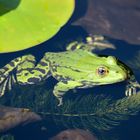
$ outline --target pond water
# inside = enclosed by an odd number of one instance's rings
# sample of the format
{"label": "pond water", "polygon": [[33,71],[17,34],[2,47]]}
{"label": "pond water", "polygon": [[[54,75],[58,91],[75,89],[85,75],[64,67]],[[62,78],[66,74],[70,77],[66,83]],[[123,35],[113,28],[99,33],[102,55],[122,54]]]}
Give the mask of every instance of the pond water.
{"label": "pond water", "polygon": [[[92,88],[74,90],[70,91],[73,94],[67,94],[65,98],[67,103],[62,110],[57,107],[55,100],[51,93],[53,88],[57,81],[51,77],[49,79],[42,83],[38,85],[28,86],[23,86],[15,85],[11,91],[7,91],[6,95],[0,99],[0,104],[7,106],[19,108],[29,108],[33,111],[40,114],[43,119],[40,121],[23,125],[20,125],[3,133],[0,134],[1,136],[9,134],[13,136],[15,140],[27,140],[31,139],[38,140],[46,140],[57,134],[63,130],[74,127],[82,129],[86,129],[86,126],[90,126],[89,130],[93,132],[97,136],[99,140],[139,140],[140,138],[139,129],[140,131],[140,119],[138,101],[134,99],[128,101],[125,97],[125,90],[126,82],[116,83],[116,84],[100,86]],[[64,51],[67,44],[72,41],[85,39],[88,33],[97,34],[101,34],[101,33],[107,37],[109,41],[115,45],[116,49],[111,49],[99,50],[94,53],[105,55],[110,55],[114,56],[118,58],[130,67],[133,71],[138,82],[140,82],[140,44],[139,39],[134,39],[133,37],[129,36],[128,31],[131,32],[130,26],[126,26],[130,28],[125,28],[126,32],[124,36],[124,30],[119,29],[123,26],[116,21],[115,25],[110,19],[110,24],[114,27],[111,31],[107,33],[103,28],[99,28],[98,22],[101,22],[99,19],[97,23],[95,21],[93,27],[92,22],[90,19],[95,16],[86,13],[88,8],[89,4],[91,4],[92,0],[86,1],[81,2],[77,1],[76,10],[74,15],[68,24],[64,27],[60,31],[57,35],[48,41],[32,48],[25,50],[17,52],[5,54],[0,54],[0,67],[2,67],[9,62],[15,58],[24,55],[31,54],[36,57],[37,62],[42,58],[45,52],[57,52]],[[140,20],[140,14],[139,7],[135,7],[139,2],[135,0],[133,3],[128,0],[125,4],[118,1],[112,1],[112,3],[108,0],[108,3],[112,9],[115,4],[119,4],[117,14],[115,10],[115,16],[123,11],[120,10],[124,5],[129,10],[136,9],[135,18]],[[91,120],[92,116],[90,119],[82,117],[73,118],[73,116],[69,117],[70,118],[61,117],[61,115],[55,116],[56,111],[59,113],[80,114],[80,112],[85,112],[90,110],[92,107],[93,111],[87,113],[98,113],[95,115],[95,119]],[[76,20],[87,14],[89,16],[84,17],[89,24],[84,25],[83,22]],[[114,103],[125,98],[125,105],[119,106],[122,103],[118,102],[118,111]],[[114,125],[113,116],[113,111],[116,113],[116,120],[121,124]],[[140,37],[140,31],[136,30],[138,27],[135,27],[133,34]],[[108,116],[104,116],[102,113],[106,114],[110,111],[112,111],[107,108],[112,104],[111,109],[113,110]],[[109,5],[106,6],[101,9],[96,8],[98,12],[102,11],[106,9]],[[133,109],[135,109],[138,115],[131,115],[135,114],[135,110],[129,117],[129,112],[133,112]],[[93,0],[94,3],[99,8],[99,3],[95,0]],[[115,35],[113,34],[116,29],[120,30]],[[96,13],[96,15],[103,16],[102,13]],[[1,138],[0,140],[8,140],[8,138]],[[0,111],[0,118],[4,115]],[[90,5],[90,8],[93,13],[92,5]],[[108,12],[107,13],[106,17],[110,17]],[[68,104],[68,99],[70,104],[74,104],[73,106]],[[76,25],[71,25],[74,21]],[[83,122],[78,120],[83,118]],[[126,25],[131,23],[126,22]],[[96,23],[98,28],[95,28]],[[93,93],[92,97],[89,95]],[[103,124],[107,121],[106,125]],[[137,20],[135,25],[137,26]],[[90,125],[91,122],[94,125]],[[119,115],[117,115],[117,110]],[[114,108],[112,107],[114,104]],[[111,114],[113,117],[111,118]],[[16,116],[17,118],[20,116]],[[74,119],[74,121],[70,120]]]}

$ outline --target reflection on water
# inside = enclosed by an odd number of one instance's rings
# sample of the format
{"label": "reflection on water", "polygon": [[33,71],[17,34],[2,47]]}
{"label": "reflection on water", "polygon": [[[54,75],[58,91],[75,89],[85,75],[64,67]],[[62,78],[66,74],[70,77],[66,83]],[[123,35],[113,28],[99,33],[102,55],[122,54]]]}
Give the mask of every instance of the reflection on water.
{"label": "reflection on water", "polygon": [[[37,112],[47,113],[49,115],[44,123],[43,121],[22,127],[19,127],[12,130],[9,133],[14,135],[16,139],[21,139],[21,135],[26,135],[23,132],[27,134],[25,137],[22,137],[23,140],[29,138],[28,136],[30,133],[30,139],[39,137],[45,140],[47,137],[51,137],[58,132],[68,127],[69,128],[72,124],[79,128],[83,128],[80,121],[82,120],[82,125],[88,125],[90,130],[92,128],[94,133],[99,137],[103,137],[108,140],[114,137],[109,135],[100,134],[93,128],[98,125],[97,129],[99,130],[102,128],[107,129],[113,134],[117,134],[121,136],[119,139],[121,140],[123,137],[128,139],[126,135],[127,134],[126,129],[131,131],[132,127],[130,127],[133,123],[135,131],[133,131],[128,135],[131,139],[136,133],[136,128],[140,127],[138,125],[139,120],[138,116],[130,118],[136,118],[126,122],[128,123],[122,122],[120,126],[119,123],[121,119],[122,120],[129,119],[128,115],[135,114],[139,108],[139,96],[130,99],[130,100],[126,99],[124,94],[126,82],[113,85],[104,86],[88,89],[84,89],[76,91],[80,94],[68,94],[66,99],[73,99],[68,103],[73,103],[73,107],[69,105],[64,107],[63,110],[57,108],[53,103],[54,99],[49,99],[48,95],[52,95],[52,92],[44,92],[44,89],[49,88],[47,89],[52,89],[56,82],[56,81],[51,78],[46,81],[45,85],[40,85],[38,90],[37,87],[25,87],[15,88],[10,92],[6,94],[6,96],[0,99],[1,104],[13,106],[18,107],[22,107],[29,108]],[[138,80],[139,80],[138,70],[133,68],[138,65],[133,63],[139,61],[137,55],[135,56],[136,52],[139,50],[139,46],[135,46],[135,47],[124,42],[123,41],[110,39],[111,42],[115,42],[116,50],[110,49],[95,52],[99,54],[113,55],[119,58],[129,65],[133,69]],[[68,118],[63,118],[60,114],[55,118],[55,114],[53,116],[55,123],[50,119],[50,113],[54,113],[56,111],[60,113],[66,112],[64,114],[70,114],[82,111],[85,115],[85,111],[91,114],[96,116],[96,110],[97,112],[97,117],[92,118],[92,121],[86,117],[86,121],[84,121],[84,117],[80,116],[75,119],[71,116]],[[92,92],[94,96],[98,96],[102,98],[102,100],[100,99],[92,98],[87,96],[88,100],[84,96]],[[39,48],[35,48],[24,51],[25,53],[33,51],[37,53]],[[8,56],[6,53],[5,55],[1,55],[1,59],[10,59],[8,58],[4,58]],[[114,128],[110,130],[109,126],[113,126],[118,124],[119,126]],[[12,53],[10,57],[15,57],[17,53]],[[107,117],[107,112],[103,113],[105,110],[111,113]],[[48,48],[45,50],[43,50],[42,55],[46,52]],[[84,97],[81,102],[82,104],[79,102],[81,97]],[[113,115],[117,121],[113,122]],[[54,40],[48,45],[52,46]],[[106,100],[108,95],[111,100]],[[115,101],[119,101],[115,104],[111,104]],[[69,34],[68,30],[63,32]],[[126,49],[129,55],[123,55],[126,54]],[[45,88],[40,90],[40,87],[44,87]],[[77,95],[81,95],[82,96],[77,98]],[[124,116],[119,114],[123,112]],[[43,117],[46,118],[46,116],[44,113]],[[107,119],[111,116],[110,121]],[[36,55],[38,59],[41,57]],[[127,100],[119,100],[123,98]],[[69,110],[74,108],[76,110]],[[74,26],[74,32],[76,29]],[[109,106],[112,107],[109,110]],[[90,112],[91,109],[94,112]],[[56,121],[58,125],[55,125]],[[45,130],[41,129],[45,127]],[[48,111],[52,108],[53,110]],[[63,35],[63,39],[65,38]],[[60,48],[61,50],[64,48]],[[89,107],[93,107],[92,109]],[[69,120],[73,120],[72,122]],[[92,124],[91,126],[88,124]],[[77,123],[73,122],[76,121]],[[79,33],[79,28],[78,31]],[[58,36],[59,37],[60,33]],[[50,102],[50,107],[49,105]]]}
{"label": "reflection on water", "polygon": [[140,66],[140,49],[135,55],[135,57],[128,61],[128,63],[131,67],[132,68],[136,71],[137,71],[138,75],[139,74]]}

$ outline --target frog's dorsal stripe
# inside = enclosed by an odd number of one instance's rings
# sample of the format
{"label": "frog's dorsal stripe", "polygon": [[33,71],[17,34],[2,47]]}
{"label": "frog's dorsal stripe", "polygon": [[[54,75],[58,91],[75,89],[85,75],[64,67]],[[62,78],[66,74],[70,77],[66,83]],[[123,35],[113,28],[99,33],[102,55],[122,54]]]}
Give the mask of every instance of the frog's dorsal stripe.
{"label": "frog's dorsal stripe", "polygon": [[90,70],[86,70],[82,69],[80,70],[75,67],[70,66],[58,65],[52,65],[51,69],[53,73],[54,72],[58,72],[57,68],[61,68],[60,69],[62,68],[69,69],[74,72],[78,72],[78,73],[86,71],[87,73],[89,71],[90,73]]}
{"label": "frog's dorsal stripe", "polygon": [[57,75],[59,74],[54,74],[53,77],[59,81],[63,82],[63,83],[67,84],[68,81],[73,81],[75,80],[67,76]]}

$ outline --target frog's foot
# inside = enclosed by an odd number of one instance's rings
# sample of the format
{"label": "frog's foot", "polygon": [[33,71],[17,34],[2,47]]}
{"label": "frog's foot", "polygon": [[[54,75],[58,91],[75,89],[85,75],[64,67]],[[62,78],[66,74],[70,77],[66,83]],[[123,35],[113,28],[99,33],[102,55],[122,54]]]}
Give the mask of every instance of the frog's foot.
{"label": "frog's foot", "polygon": [[57,106],[62,106],[63,104],[63,97],[62,97],[64,93],[64,92],[53,91],[54,96],[58,99],[58,103],[59,102]]}
{"label": "frog's foot", "polygon": [[73,51],[79,49],[85,50],[91,52],[93,52],[95,50],[103,50],[107,48],[114,49],[116,49],[116,47],[111,43],[104,38],[104,36],[100,35],[88,35],[90,36],[86,37],[86,42],[81,42],[75,41],[70,43],[66,48],[66,50],[70,50]]}
{"label": "frog's foot", "polygon": [[81,42],[75,41],[73,42],[72,42],[69,44],[68,45],[66,48],[67,51],[71,50],[72,51],[79,49],[81,49],[85,50],[86,47],[87,49],[87,45]]}
{"label": "frog's foot", "polygon": [[129,80],[127,85],[126,88],[125,94],[126,96],[130,96],[135,94],[138,92],[136,90],[137,88],[140,89],[140,85],[136,79],[134,78],[136,77],[131,77],[133,78]]}
{"label": "frog's foot", "polygon": [[133,95],[137,93],[136,88],[140,88],[140,84],[136,81],[133,82],[129,81],[128,85],[126,87],[125,95],[128,96],[129,96]]}
{"label": "frog's foot", "polygon": [[126,89],[125,94],[127,96],[131,96],[136,94],[136,87],[129,85],[128,85]]}
{"label": "frog's foot", "polygon": [[111,49],[115,49],[117,48],[104,37],[105,36],[99,35],[89,35],[86,39],[87,44],[91,46],[92,50],[92,51],[97,49],[98,50],[103,50],[108,48]]}

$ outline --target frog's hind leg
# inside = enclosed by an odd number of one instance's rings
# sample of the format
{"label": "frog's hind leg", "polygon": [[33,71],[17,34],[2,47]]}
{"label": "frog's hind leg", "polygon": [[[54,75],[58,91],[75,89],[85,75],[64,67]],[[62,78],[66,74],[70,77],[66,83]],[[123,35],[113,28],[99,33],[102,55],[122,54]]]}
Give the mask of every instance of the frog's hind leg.
{"label": "frog's hind leg", "polygon": [[[5,90],[8,89],[10,90],[11,89],[13,84],[17,83],[25,85],[26,84],[34,84],[40,81],[44,78],[44,79],[48,77],[49,73],[48,63],[43,61],[45,60],[43,59],[39,62],[37,66],[36,65],[36,61],[34,56],[30,55],[26,55],[26,56],[19,57],[13,60],[2,68],[0,70],[0,96],[4,95]],[[40,68],[43,67],[43,69]]]}
{"label": "frog's hind leg", "polygon": [[98,50],[102,50],[108,48],[115,49],[115,46],[105,39],[104,36],[100,35],[91,35],[87,37],[86,36],[86,41],[84,42],[80,42],[76,41],[72,42],[69,44],[68,45],[66,48],[66,50],[70,50],[73,51],[79,49],[80,49],[92,52],[92,51],[100,49]]}
{"label": "frog's hind leg", "polygon": [[9,79],[8,77],[7,80],[6,78],[0,86],[0,95],[1,97],[4,93],[6,89]]}
{"label": "frog's hind leg", "polygon": [[16,84],[16,81],[14,75],[9,75],[0,85],[0,95],[1,97],[4,93],[6,89],[11,90],[12,88],[12,86],[15,82]]}
{"label": "frog's hind leg", "polygon": [[55,97],[59,100],[59,102],[58,106],[64,105],[63,104],[63,97],[66,92],[71,89],[75,89],[74,88],[82,86],[81,83],[80,83],[73,81],[69,81],[64,83],[62,82],[58,82],[56,86],[54,88],[53,93]]}
{"label": "frog's hind leg", "polygon": [[17,67],[17,66],[21,61],[21,57],[19,57],[13,60],[2,68],[0,70],[0,96],[4,95],[4,93],[6,89],[6,88],[10,90],[12,86],[12,83],[13,85],[16,81],[14,75],[14,71]]}
{"label": "frog's hind leg", "polygon": [[8,77],[17,67],[20,63],[21,61],[21,57],[17,58],[13,60],[9,63],[0,69],[0,84],[2,84]]}
{"label": "frog's hind leg", "polygon": [[101,35],[88,35],[90,36],[86,37],[86,43],[89,48],[89,50],[93,51],[94,50],[103,50],[108,48],[111,49],[116,49],[116,47],[111,43],[107,40],[108,39]]}
{"label": "frog's hind leg", "polygon": [[48,78],[51,74],[50,73],[49,66],[49,62],[44,58],[46,57],[42,58],[38,64],[36,66],[35,63],[36,63],[35,58],[29,61],[27,57],[27,60],[22,63],[18,66],[16,75],[18,83],[22,85],[31,84],[35,84],[39,83],[39,82],[44,80]]}
{"label": "frog's hind leg", "polygon": [[72,42],[69,44],[68,45],[66,48],[67,51],[71,50],[72,51],[79,49],[81,49],[85,50],[86,46],[86,44],[82,42],[81,42],[76,41]]}

